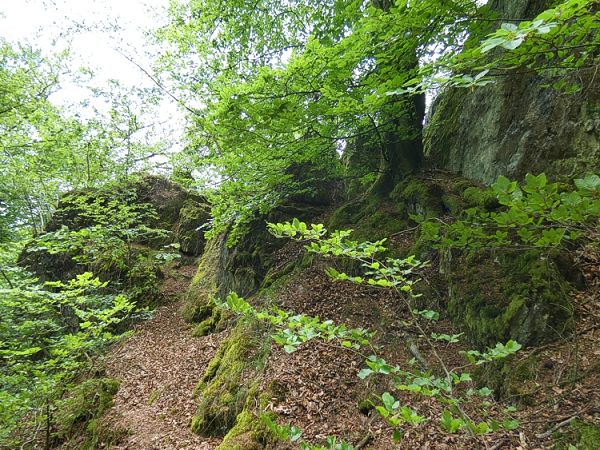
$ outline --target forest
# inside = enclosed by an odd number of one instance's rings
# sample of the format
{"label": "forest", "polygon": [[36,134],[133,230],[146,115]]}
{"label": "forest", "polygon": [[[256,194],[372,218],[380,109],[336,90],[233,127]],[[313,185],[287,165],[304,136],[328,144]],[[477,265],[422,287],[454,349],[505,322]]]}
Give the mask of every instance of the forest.
{"label": "forest", "polygon": [[[145,82],[130,85],[83,64],[69,45],[11,38],[0,24],[0,449],[179,449],[257,450],[516,449],[594,450],[600,448],[600,38],[600,0],[157,0],[146,3],[156,19],[147,19],[141,48],[127,47],[129,36],[108,18],[100,25],[66,16],[51,23],[51,11],[69,12],[69,0],[31,0],[48,18],[43,27],[61,26],[60,38],[73,43],[81,33],[121,36],[114,54]],[[100,59],[100,44],[91,40],[86,50]],[[68,104],[57,99],[74,92],[80,97]],[[80,0],[91,11],[101,0]],[[0,2],[0,20],[11,9]]]}

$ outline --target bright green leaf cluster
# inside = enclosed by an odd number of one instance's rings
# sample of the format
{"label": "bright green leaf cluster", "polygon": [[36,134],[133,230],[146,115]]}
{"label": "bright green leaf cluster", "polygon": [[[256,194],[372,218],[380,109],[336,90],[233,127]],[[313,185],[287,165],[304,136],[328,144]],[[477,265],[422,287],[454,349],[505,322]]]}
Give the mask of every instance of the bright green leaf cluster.
{"label": "bright green leaf cluster", "polygon": [[487,212],[473,208],[466,211],[466,216],[450,224],[443,224],[431,221],[422,223],[422,237],[435,243],[439,248],[467,248],[474,249],[500,247],[509,248],[556,248],[567,242],[572,242],[598,232],[597,218],[600,214],[600,177],[596,174],[589,174],[582,178],[574,180],[575,189],[569,191],[561,190],[559,183],[549,183],[544,173],[536,176],[528,174],[521,185],[502,176],[489,188],[496,196],[501,206],[499,211]]}

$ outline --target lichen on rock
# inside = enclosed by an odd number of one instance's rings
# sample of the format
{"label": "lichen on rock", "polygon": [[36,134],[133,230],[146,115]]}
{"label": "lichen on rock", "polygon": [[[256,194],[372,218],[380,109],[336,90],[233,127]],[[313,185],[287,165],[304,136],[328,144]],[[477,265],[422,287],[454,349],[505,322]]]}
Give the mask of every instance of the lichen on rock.
{"label": "lichen on rock", "polygon": [[568,334],[573,326],[573,310],[570,299],[570,287],[559,272],[552,259],[537,250],[519,251],[491,251],[477,254],[448,250],[442,252],[441,270],[445,274],[448,284],[448,314],[457,325],[463,330],[470,341],[480,346],[493,345],[497,342],[513,339],[524,345],[538,345],[555,340]]}

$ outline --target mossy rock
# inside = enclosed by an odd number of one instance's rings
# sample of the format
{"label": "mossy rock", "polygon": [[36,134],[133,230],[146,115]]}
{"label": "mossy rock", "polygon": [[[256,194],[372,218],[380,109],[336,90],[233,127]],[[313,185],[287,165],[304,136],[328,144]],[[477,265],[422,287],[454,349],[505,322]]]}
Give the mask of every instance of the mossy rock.
{"label": "mossy rock", "polygon": [[72,388],[66,397],[58,402],[56,411],[54,414],[55,423],[57,430],[56,434],[60,439],[79,434],[84,430],[93,431],[96,425],[92,420],[98,418],[108,409],[112,406],[112,401],[119,388],[119,383],[117,380],[108,378],[93,378],[84,381]]}
{"label": "mossy rock", "polygon": [[268,232],[266,222],[278,222],[297,217],[301,220],[309,221],[317,215],[323,212],[323,208],[310,204],[306,208],[297,204],[287,204],[276,209],[267,216],[259,216],[249,224],[249,231],[232,246],[228,246],[228,232],[210,240],[206,245],[195,276],[186,294],[186,302],[183,312],[184,318],[190,322],[201,322],[196,331],[196,335],[203,335],[222,327],[224,315],[214,307],[213,297],[223,299],[232,292],[245,297],[252,295],[259,290],[274,262],[273,255],[288,242],[284,239],[277,239]]}
{"label": "mossy rock", "polygon": [[270,419],[276,421],[275,413],[265,413],[266,409],[268,405],[277,394],[268,387],[264,392],[259,393],[258,381],[254,385],[250,390],[244,408],[241,413],[237,415],[234,425],[224,437],[217,450],[262,450],[273,447],[279,438],[268,428],[261,418],[262,415],[267,414]]}
{"label": "mossy rock", "polygon": [[559,272],[551,258],[544,256],[541,252],[531,250],[480,254],[476,255],[446,251],[442,254],[441,269],[447,278],[449,289],[448,314],[465,333],[470,340],[478,345],[493,345],[497,342],[513,339],[524,345],[538,345],[555,340],[568,334],[573,328],[573,310],[569,295],[570,287]]}
{"label": "mossy rock", "polygon": [[204,320],[212,314],[213,306],[211,303],[212,296],[216,295],[217,289],[219,264],[223,242],[223,236],[219,236],[209,241],[201,258],[195,275],[185,295],[185,305],[183,309],[183,316],[186,321],[191,322],[199,322]]}
{"label": "mossy rock", "polygon": [[435,217],[447,212],[447,208],[444,204],[443,197],[445,193],[444,188],[438,183],[416,177],[410,177],[397,184],[389,196],[390,200],[394,202],[398,211],[406,217],[410,215],[418,215],[424,218]]}
{"label": "mossy rock", "polygon": [[386,238],[393,234],[403,230],[407,227],[407,216],[398,212],[393,204],[386,200],[382,200],[374,196],[367,196],[353,200],[342,205],[333,212],[327,222],[328,229],[332,230],[345,229],[352,229],[353,233],[352,238],[362,240],[374,240]]}
{"label": "mossy rock", "polygon": [[137,204],[150,204],[156,213],[156,217],[144,225],[152,227],[159,227],[169,230],[173,229],[179,217],[180,211],[188,199],[193,199],[198,202],[202,201],[200,197],[187,191],[179,185],[163,177],[151,175],[146,175],[142,177],[133,177],[125,181],[109,183],[101,187],[77,190],[68,192],[61,197],[56,211],[48,223],[45,231],[49,232],[57,230],[66,225],[70,230],[76,230],[96,224],[77,206],[82,197],[87,198],[91,201],[107,204],[114,201],[123,202],[130,205]]}
{"label": "mossy rock", "polygon": [[185,201],[180,210],[174,231],[175,237],[180,246],[180,251],[187,255],[201,255],[205,245],[204,230],[201,228],[208,223],[210,219],[210,205],[190,198]]}
{"label": "mossy rock", "polygon": [[468,207],[474,207],[484,211],[492,211],[500,207],[500,205],[496,195],[488,189],[479,188],[479,187],[472,186],[465,189],[462,194],[462,198]]}
{"label": "mossy rock", "polygon": [[[43,282],[48,280],[65,282],[86,271],[92,271],[104,281],[110,281],[108,289],[111,293],[125,291],[142,305],[150,305],[159,300],[158,283],[162,275],[158,267],[160,263],[156,256],[158,252],[164,252],[163,245],[180,240],[183,251],[191,253],[198,252],[204,247],[204,238],[196,229],[208,220],[208,206],[201,202],[201,198],[185,190],[180,186],[164,178],[153,176],[146,176],[142,178],[132,178],[124,182],[106,184],[99,188],[72,191],[62,196],[56,212],[48,223],[47,231],[52,232],[65,227],[74,232],[97,224],[97,219],[81,205],[93,205],[95,211],[100,204],[109,207],[111,212],[117,204],[124,207],[141,206],[144,212],[148,203],[158,215],[140,213],[132,227],[145,227],[163,230],[156,238],[138,237],[136,242],[122,242],[123,249],[117,246],[96,253],[91,264],[85,264],[78,260],[76,251],[51,253],[43,248],[43,235],[41,244],[35,240],[25,247],[19,258],[19,264],[32,272]],[[170,230],[178,233],[169,235]],[[183,215],[180,222],[181,210]]]}
{"label": "mossy rock", "polygon": [[499,399],[509,399],[513,403],[517,403],[526,406],[532,406],[535,402],[539,387],[536,380],[542,367],[542,363],[537,355],[531,355],[523,359],[518,359],[518,355],[484,365],[477,369],[474,373],[474,377],[481,386],[486,386],[493,390],[495,397]]}
{"label": "mossy rock", "polygon": [[185,295],[185,301],[182,313],[186,321],[198,324],[194,331],[194,335],[199,336],[203,336],[223,328],[226,322],[224,313],[215,306],[214,298],[218,293],[219,273],[222,255],[222,250],[225,243],[225,236],[218,236],[207,243],[205,250],[200,260],[197,271]]}
{"label": "mossy rock", "polygon": [[66,281],[76,278],[76,276],[85,273],[87,268],[73,260],[78,255],[74,252],[62,253],[51,253],[45,250],[38,249],[35,240],[25,246],[18,258],[18,264],[32,273],[38,278],[41,283],[48,281]]}
{"label": "mossy rock", "polygon": [[132,185],[137,194],[137,201],[141,203],[148,203],[152,205],[156,211],[158,217],[153,225],[172,230],[178,220],[180,211],[183,208],[185,201],[194,196],[179,185],[163,177],[151,175],[147,175],[139,180],[133,182]]}
{"label": "mossy rock", "polygon": [[274,223],[287,221],[296,218],[309,223],[314,221],[324,210],[322,206],[311,204],[288,203],[280,206],[267,215],[258,216],[249,224],[247,233],[239,239],[235,245],[228,247],[226,235],[221,251],[217,275],[217,296],[223,298],[232,292],[247,297],[257,292],[263,283],[267,274],[275,263],[274,256],[289,240],[279,239],[270,234],[267,227],[267,223]]}
{"label": "mossy rock", "polygon": [[194,393],[199,398],[199,407],[192,421],[192,430],[198,434],[212,436],[225,436],[235,424],[238,416],[243,411],[254,380],[262,370],[269,350],[270,342],[265,336],[258,323],[248,320],[241,320],[234,328],[231,335],[221,345],[217,353],[210,362]]}

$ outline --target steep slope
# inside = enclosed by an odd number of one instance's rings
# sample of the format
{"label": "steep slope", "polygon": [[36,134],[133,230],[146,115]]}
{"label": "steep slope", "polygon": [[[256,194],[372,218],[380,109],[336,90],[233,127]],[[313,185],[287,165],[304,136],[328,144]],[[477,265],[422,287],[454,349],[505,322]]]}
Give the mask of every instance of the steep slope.
{"label": "steep slope", "polygon": [[[479,348],[511,338],[521,340],[530,347],[515,358],[474,372],[479,387],[488,386],[495,392],[494,398],[476,398],[468,403],[467,414],[480,418],[484,410],[486,419],[506,417],[505,408],[514,406],[518,409],[509,415],[521,421],[519,430],[501,430],[481,436],[477,442],[466,433],[453,434],[442,431],[437,420],[446,406],[435,400],[406,393],[398,397],[402,405],[411,407],[428,420],[423,425],[402,427],[403,436],[399,445],[391,442],[392,430],[374,410],[383,392],[393,390],[389,377],[382,376],[362,381],[357,375],[372,348],[360,352],[312,339],[290,355],[270,340],[276,328],[249,318],[236,318],[216,307],[211,295],[225,296],[235,283],[219,275],[223,266],[235,273],[247,273],[249,259],[237,260],[235,264],[213,264],[228,254],[244,253],[242,248],[226,249],[219,245],[209,245],[188,299],[194,310],[203,312],[188,317],[202,322],[197,331],[201,334],[233,326],[232,339],[226,340],[197,385],[199,407],[194,419],[194,430],[201,435],[224,437],[220,449],[296,448],[284,442],[261,419],[265,414],[280,423],[298,426],[307,442],[323,445],[327,436],[336,436],[359,448],[471,448],[478,444],[490,448],[545,447],[562,442],[585,442],[595,433],[600,402],[596,388],[598,363],[593,349],[598,341],[598,320],[592,312],[600,300],[598,289],[597,250],[593,246],[578,253],[570,263],[585,269],[585,280],[576,280],[577,269],[529,252],[526,257],[510,253],[508,258],[483,253],[477,260],[455,252],[453,261],[422,241],[409,215],[417,213],[451,222],[463,209],[475,206],[497,208],[484,191],[469,181],[442,172],[429,172],[400,183],[387,199],[357,199],[312,220],[339,228],[355,228],[357,237],[389,237],[388,246],[395,257],[416,253],[419,258],[432,261],[429,268],[419,272],[423,308],[439,310],[442,320],[427,326],[427,332],[448,335],[463,333],[468,340],[458,344],[439,344],[435,351],[454,366],[464,365],[460,350]],[[410,315],[398,297],[388,290],[332,281],[324,272],[329,265],[351,273],[359,269],[343,259],[322,259],[307,255],[300,243],[288,242],[269,256],[266,273],[257,290],[246,291],[256,309],[275,307],[353,327],[363,327],[377,332],[373,345],[388,362],[407,368],[421,361],[435,371],[435,358],[419,333],[412,328]],[[570,428],[565,420],[577,421],[578,427]],[[255,247],[261,240],[249,239]],[[582,448],[595,448],[586,443]]]}

